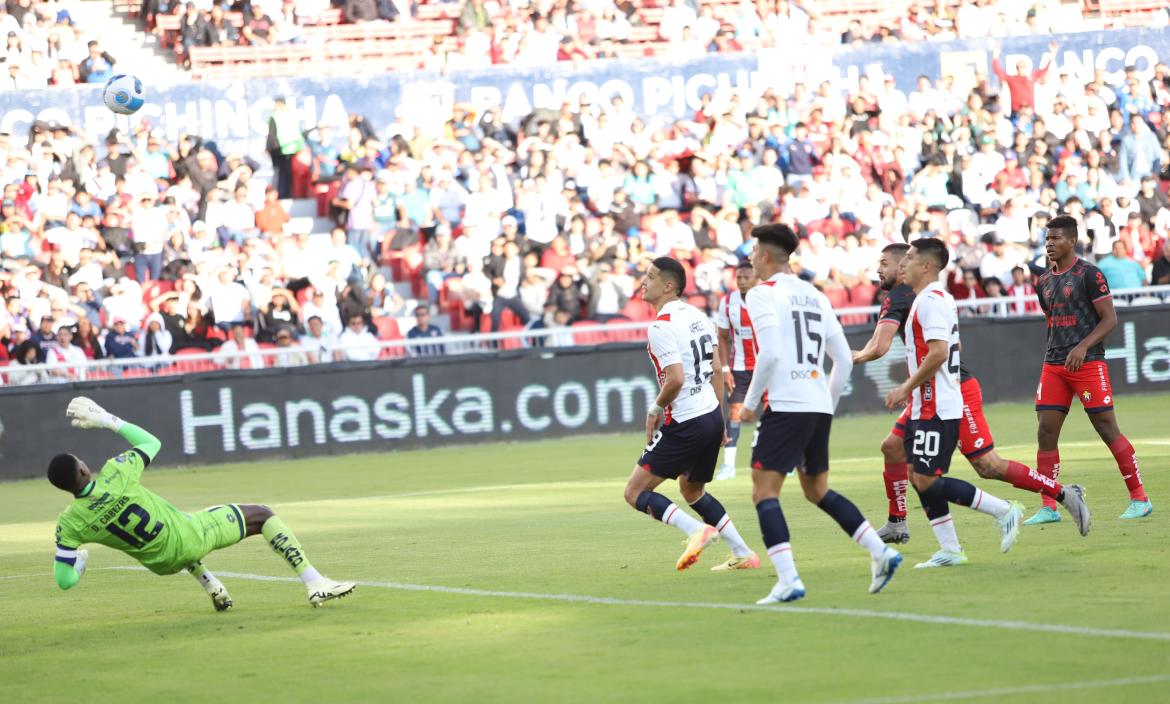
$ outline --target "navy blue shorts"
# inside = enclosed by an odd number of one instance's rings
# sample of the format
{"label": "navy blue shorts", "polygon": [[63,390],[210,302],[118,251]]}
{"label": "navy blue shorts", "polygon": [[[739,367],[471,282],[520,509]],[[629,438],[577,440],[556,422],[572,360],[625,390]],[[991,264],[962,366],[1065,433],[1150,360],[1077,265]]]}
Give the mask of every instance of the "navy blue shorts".
{"label": "navy blue shorts", "polygon": [[756,429],[752,447],[752,468],[787,473],[798,467],[807,475],[817,475],[829,469],[829,440],[833,415],[809,412],[774,412],[768,409],[762,416]]}
{"label": "navy blue shorts", "polygon": [[907,420],[903,442],[905,454],[915,473],[931,476],[942,476],[948,472],[952,456],[959,443],[960,419],[944,420],[936,418],[927,420]]}
{"label": "navy blue shorts", "polygon": [[692,483],[707,483],[712,480],[724,436],[724,419],[721,409],[717,407],[709,413],[684,421],[661,426],[651,442],[645,449],[637,464],[656,476],[672,480],[684,475]]}
{"label": "navy blue shorts", "polygon": [[752,379],[753,371],[731,371],[735,385],[734,389],[730,395],[730,404],[742,404],[745,398]]}

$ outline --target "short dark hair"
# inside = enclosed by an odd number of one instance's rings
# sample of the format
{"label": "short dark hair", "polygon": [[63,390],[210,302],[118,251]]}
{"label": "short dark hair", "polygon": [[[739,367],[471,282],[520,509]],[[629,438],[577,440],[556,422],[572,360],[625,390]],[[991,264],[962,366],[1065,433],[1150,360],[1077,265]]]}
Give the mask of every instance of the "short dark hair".
{"label": "short dark hair", "polygon": [[918,254],[930,257],[937,263],[940,270],[945,269],[949,261],[949,253],[946,246],[942,241],[932,237],[924,237],[912,242],[909,246],[917,250]]}
{"label": "short dark hair", "polygon": [[882,253],[890,253],[900,258],[905,256],[905,254],[910,250],[910,245],[903,243],[892,243],[887,245],[882,249]]}
{"label": "short dark hair", "polygon": [[796,250],[799,244],[799,238],[789,225],[782,223],[774,223],[753,228],[752,234],[762,245],[770,245],[778,247],[788,255],[792,255]]}
{"label": "short dark hair", "polygon": [[1075,218],[1069,215],[1058,215],[1050,220],[1047,225],[1047,230],[1058,230],[1062,232],[1062,236],[1067,239],[1077,239],[1078,235],[1078,224]]}
{"label": "short dark hair", "polygon": [[737,272],[741,270],[753,270],[753,265],[749,259],[742,259],[737,263],[736,268]]}
{"label": "short dark hair", "polygon": [[73,493],[76,487],[79,464],[78,459],[71,454],[61,453],[52,458],[47,469],[47,477],[52,485],[62,490]]}
{"label": "short dark hair", "polygon": [[686,287],[686,271],[680,262],[670,257],[664,256],[653,259],[652,264],[664,275],[674,282],[677,292],[680,296]]}

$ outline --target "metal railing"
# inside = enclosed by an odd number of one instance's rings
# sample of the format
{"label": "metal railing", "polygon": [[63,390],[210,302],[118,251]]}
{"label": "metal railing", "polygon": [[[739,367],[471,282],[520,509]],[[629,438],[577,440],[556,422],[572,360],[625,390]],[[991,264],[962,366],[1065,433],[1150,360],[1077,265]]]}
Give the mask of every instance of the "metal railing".
{"label": "metal railing", "polygon": [[[387,340],[364,346],[340,346],[335,343],[261,348],[254,351],[181,352],[172,355],[94,360],[82,364],[54,363],[23,365],[14,362],[0,369],[0,378],[6,386],[16,386],[130,378],[173,376],[194,373],[277,367],[291,367],[338,362],[354,362],[442,355],[494,354],[504,351],[534,348],[559,348],[645,342],[645,331],[653,321],[621,322],[578,324],[568,327],[528,329],[476,334],[456,334],[430,338]],[[956,300],[961,316],[1007,318],[1041,314],[1034,297],[1009,297]],[[1170,304],[1170,285],[1113,291],[1114,304],[1121,307]],[[879,310],[879,305],[836,309],[836,313],[844,326],[872,324]]]}

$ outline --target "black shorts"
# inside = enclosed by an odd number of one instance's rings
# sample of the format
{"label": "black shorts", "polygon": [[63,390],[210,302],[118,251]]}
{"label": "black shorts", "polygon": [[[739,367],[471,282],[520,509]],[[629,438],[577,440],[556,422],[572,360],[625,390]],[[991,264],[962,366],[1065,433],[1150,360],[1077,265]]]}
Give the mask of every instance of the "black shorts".
{"label": "black shorts", "polygon": [[766,410],[760,420],[753,439],[751,467],[757,469],[787,473],[798,467],[807,475],[817,475],[829,469],[829,440],[833,415],[809,412],[776,412]]}
{"label": "black shorts", "polygon": [[903,440],[905,455],[915,473],[930,476],[942,476],[948,472],[952,456],[958,445],[960,426],[960,419],[946,420],[936,418],[927,420],[907,420],[905,435]]}
{"label": "black shorts", "polygon": [[734,389],[730,395],[730,404],[742,404],[744,401],[753,376],[753,371],[731,371],[735,385]]}
{"label": "black shorts", "polygon": [[639,466],[657,476],[669,479],[675,479],[682,476],[695,483],[707,483],[712,480],[724,436],[724,418],[720,408],[715,408],[709,413],[684,421],[661,426],[651,443],[647,445],[638,462]]}

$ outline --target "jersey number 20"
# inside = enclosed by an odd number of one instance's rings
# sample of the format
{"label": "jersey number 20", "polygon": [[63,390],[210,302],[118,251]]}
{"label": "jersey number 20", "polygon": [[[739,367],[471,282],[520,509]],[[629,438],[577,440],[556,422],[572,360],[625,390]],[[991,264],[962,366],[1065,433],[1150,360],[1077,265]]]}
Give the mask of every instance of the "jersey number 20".
{"label": "jersey number 20", "polygon": [[[160,534],[164,527],[162,523],[157,520],[148,531],[147,527],[151,521],[151,516],[146,510],[137,504],[130,504],[114,521],[107,525],[107,530],[113,535],[127,543],[130,547],[138,549],[142,548]],[[131,532],[127,530],[133,517],[138,519]]]}

